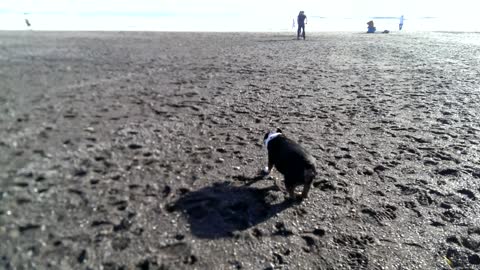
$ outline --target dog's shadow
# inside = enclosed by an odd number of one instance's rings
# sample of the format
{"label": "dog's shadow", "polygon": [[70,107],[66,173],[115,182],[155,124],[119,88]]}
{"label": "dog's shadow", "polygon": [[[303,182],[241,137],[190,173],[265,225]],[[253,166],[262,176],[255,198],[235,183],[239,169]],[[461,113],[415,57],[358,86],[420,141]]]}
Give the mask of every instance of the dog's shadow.
{"label": "dog's shadow", "polygon": [[187,193],[174,203],[174,210],[181,211],[185,216],[190,225],[192,234],[200,238],[211,238],[232,237],[234,231],[242,231],[254,226],[267,220],[278,213],[294,205],[294,202],[286,200],[275,204],[273,201],[279,201],[269,192],[276,189],[275,187],[257,188],[249,186],[248,182],[258,181],[258,177],[249,178],[243,177],[247,184],[242,186],[237,186],[233,185],[229,182],[219,183],[194,191]]}

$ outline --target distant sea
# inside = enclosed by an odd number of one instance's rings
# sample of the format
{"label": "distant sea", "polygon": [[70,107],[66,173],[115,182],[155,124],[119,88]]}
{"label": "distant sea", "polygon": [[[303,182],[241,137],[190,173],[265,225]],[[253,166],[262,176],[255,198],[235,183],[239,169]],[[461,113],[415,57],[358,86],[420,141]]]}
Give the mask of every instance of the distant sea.
{"label": "distant sea", "polygon": [[[210,16],[188,16],[154,13],[126,14],[127,13],[111,14],[106,13],[76,14],[48,13],[36,14],[14,14],[2,13],[0,17],[0,30],[67,30],[74,31],[78,30],[97,31],[200,31],[235,32],[241,31],[252,32],[268,32],[297,31],[294,25],[295,13],[291,16],[261,17],[263,18],[241,16],[230,14]],[[366,21],[373,20],[378,31],[388,30],[393,31],[398,31],[399,17],[403,15],[383,17],[379,16],[347,18],[308,15],[307,31],[313,32],[336,31],[347,31],[362,32],[367,30]],[[405,15],[403,31],[443,31],[466,32],[480,32],[480,21],[476,18],[411,17]],[[31,27],[26,26],[25,19],[29,20]]]}

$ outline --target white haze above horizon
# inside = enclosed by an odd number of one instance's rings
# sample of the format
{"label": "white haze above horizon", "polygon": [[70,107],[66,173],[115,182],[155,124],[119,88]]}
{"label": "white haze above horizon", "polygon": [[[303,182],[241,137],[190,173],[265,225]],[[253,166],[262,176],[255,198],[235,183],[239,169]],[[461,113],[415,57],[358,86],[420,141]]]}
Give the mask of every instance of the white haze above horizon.
{"label": "white haze above horizon", "polygon": [[[480,1],[476,0],[459,0],[455,1],[437,0],[339,0],[335,1],[317,0],[294,1],[290,0],[265,0],[261,1],[245,0],[139,0],[135,1],[117,0],[3,0],[0,4],[0,30],[78,30],[101,31],[115,30],[138,31],[292,31],[294,20],[300,10],[304,10],[308,18],[307,31],[366,31],[366,20],[374,19],[378,30],[388,29],[395,30],[398,26],[398,19],[402,14],[405,18],[404,30],[423,31],[437,30],[442,31],[480,31],[480,21],[477,17]],[[26,26],[25,19],[29,20],[31,27]]]}

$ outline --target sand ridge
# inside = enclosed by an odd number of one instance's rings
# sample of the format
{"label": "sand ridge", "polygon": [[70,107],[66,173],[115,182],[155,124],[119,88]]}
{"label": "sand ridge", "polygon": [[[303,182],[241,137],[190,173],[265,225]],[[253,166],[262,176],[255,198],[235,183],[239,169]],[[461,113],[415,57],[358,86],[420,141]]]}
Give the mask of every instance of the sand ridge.
{"label": "sand ridge", "polygon": [[[458,33],[409,33],[382,35],[350,33],[321,33],[310,35],[306,41],[296,41],[294,35],[261,33],[191,33],[1,32],[0,57],[1,106],[0,123],[0,268],[109,269],[393,269],[472,269],[480,267],[479,184],[479,67],[480,45],[468,42],[459,42]],[[307,201],[300,205],[284,202],[286,195],[273,187],[273,178],[247,185],[267,163],[262,141],[265,132],[277,127],[306,147],[316,159],[319,173]]]}

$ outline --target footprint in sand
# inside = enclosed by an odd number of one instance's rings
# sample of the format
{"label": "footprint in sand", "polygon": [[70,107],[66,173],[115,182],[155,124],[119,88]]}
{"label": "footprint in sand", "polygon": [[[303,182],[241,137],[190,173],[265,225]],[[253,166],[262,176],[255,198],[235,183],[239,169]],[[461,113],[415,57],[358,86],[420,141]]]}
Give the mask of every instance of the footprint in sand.
{"label": "footprint in sand", "polygon": [[397,217],[396,210],[397,212],[397,207],[392,205],[386,205],[382,206],[378,209],[369,208],[365,208],[361,210],[361,213],[366,215],[367,216],[371,219],[375,220],[378,224],[384,226],[386,221],[387,222],[396,219]]}
{"label": "footprint in sand", "polygon": [[366,254],[358,252],[352,251],[354,252],[349,252],[347,256],[347,263],[350,267],[350,269],[363,270],[376,269],[369,265],[369,260]]}

